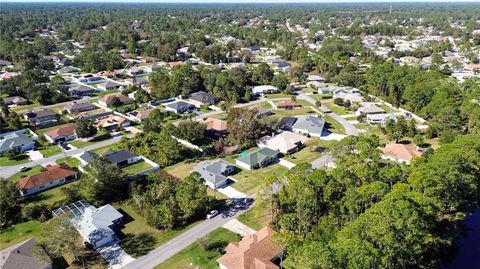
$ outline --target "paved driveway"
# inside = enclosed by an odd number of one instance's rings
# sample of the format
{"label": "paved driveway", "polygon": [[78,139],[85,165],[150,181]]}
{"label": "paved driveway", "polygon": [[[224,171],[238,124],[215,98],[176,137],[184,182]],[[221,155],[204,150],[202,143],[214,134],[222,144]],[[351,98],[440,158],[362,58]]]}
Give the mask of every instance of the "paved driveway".
{"label": "paved driveway", "polygon": [[247,235],[250,235],[255,233],[256,231],[253,229],[240,222],[240,221],[236,219],[233,219],[231,220],[222,226],[222,227],[227,229],[235,233],[239,234],[243,237]]}
{"label": "paved driveway", "polygon": [[247,195],[237,190],[230,185],[225,187],[217,188],[216,190],[221,193],[230,198],[243,198],[247,197]]}
{"label": "paved driveway", "polygon": [[109,263],[110,267],[110,268],[114,269],[121,268],[127,264],[135,260],[135,259],[128,254],[117,244],[111,244],[113,245],[108,245],[97,249],[97,250],[105,260]]}
{"label": "paved driveway", "polygon": [[27,151],[26,153],[29,157],[31,161],[33,161],[40,160],[44,158],[42,153],[40,151],[32,150],[31,151]]}

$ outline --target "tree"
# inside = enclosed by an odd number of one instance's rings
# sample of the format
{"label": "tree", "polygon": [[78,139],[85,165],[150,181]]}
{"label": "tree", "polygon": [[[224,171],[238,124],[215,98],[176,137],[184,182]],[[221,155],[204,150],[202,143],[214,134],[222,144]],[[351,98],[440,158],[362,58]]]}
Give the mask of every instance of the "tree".
{"label": "tree", "polygon": [[272,85],[278,88],[282,92],[286,90],[288,86],[288,79],[284,74],[280,74],[274,76],[271,82]]}
{"label": "tree", "polygon": [[254,69],[252,77],[252,80],[258,84],[263,85],[270,84],[274,74],[269,65],[263,62],[262,62]]}
{"label": "tree", "polygon": [[155,110],[151,111],[147,118],[143,123],[144,129],[147,132],[159,132],[161,131],[164,117],[164,113],[163,113],[158,109],[153,109]]}
{"label": "tree", "polygon": [[12,149],[8,150],[3,153],[3,156],[7,157],[10,160],[14,159],[18,154],[18,152]]}
{"label": "tree", "polygon": [[240,149],[241,148],[246,148],[251,146],[255,144],[255,140],[260,134],[261,130],[258,122],[256,118],[257,111],[256,109],[238,108],[231,108],[228,113],[227,119],[229,135],[229,142],[234,145],[238,145]]}
{"label": "tree", "polygon": [[80,138],[85,138],[94,136],[97,132],[97,129],[93,125],[92,121],[87,119],[88,120],[78,120],[75,124],[75,129],[76,135]]}
{"label": "tree", "polygon": [[419,134],[418,134],[413,137],[413,143],[418,147],[422,147],[424,143],[424,139],[423,135]]}
{"label": "tree", "polygon": [[14,223],[15,223],[18,218],[20,212],[20,208],[19,204],[20,194],[18,190],[12,181],[5,180],[0,177],[0,232],[7,228]]}
{"label": "tree", "polygon": [[123,171],[119,168],[111,163],[103,157],[94,157],[87,168],[89,171],[84,187],[84,192],[87,200],[92,201],[94,204],[101,205],[115,201],[123,200],[122,199],[128,196],[128,189],[126,183],[126,177]]}
{"label": "tree", "polygon": [[122,106],[122,103],[119,97],[116,96],[111,99],[111,103],[110,105],[115,108]]}
{"label": "tree", "polygon": [[186,140],[194,144],[203,144],[205,140],[206,125],[197,121],[190,120],[186,120],[180,122],[177,127],[179,138]]}

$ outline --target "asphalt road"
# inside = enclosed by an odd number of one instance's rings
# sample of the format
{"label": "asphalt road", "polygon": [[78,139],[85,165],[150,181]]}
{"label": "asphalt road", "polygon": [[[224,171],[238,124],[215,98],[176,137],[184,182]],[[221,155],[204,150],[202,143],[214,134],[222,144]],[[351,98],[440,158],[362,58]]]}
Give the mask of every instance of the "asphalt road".
{"label": "asphalt road", "polygon": [[[356,127],[340,116],[329,109],[323,105],[319,107],[322,112],[323,112],[330,116],[344,127],[346,134],[349,135],[357,136],[359,133]],[[310,103],[314,106],[316,106],[316,100],[305,94],[299,94],[297,99],[301,99],[306,101]]]}
{"label": "asphalt road", "polygon": [[31,161],[30,162],[17,165],[9,166],[0,166],[0,177],[6,179],[10,177],[19,172],[18,169],[23,166],[32,167],[38,165],[46,164],[47,163],[54,162],[59,159],[65,157],[65,155],[70,156],[76,155],[85,151],[91,150],[105,146],[113,144],[119,141],[120,137],[110,139],[106,140],[81,148],[70,150],[62,153],[45,158],[39,160]]}
{"label": "asphalt road", "polygon": [[122,269],[139,269],[137,268],[148,269],[153,268],[168,259],[193,243],[198,239],[208,234],[214,230],[222,226],[240,214],[246,211],[250,207],[237,208],[231,207],[226,209],[219,215],[211,219],[206,220],[179,235],[157,248],[151,251],[146,255],[122,267]]}

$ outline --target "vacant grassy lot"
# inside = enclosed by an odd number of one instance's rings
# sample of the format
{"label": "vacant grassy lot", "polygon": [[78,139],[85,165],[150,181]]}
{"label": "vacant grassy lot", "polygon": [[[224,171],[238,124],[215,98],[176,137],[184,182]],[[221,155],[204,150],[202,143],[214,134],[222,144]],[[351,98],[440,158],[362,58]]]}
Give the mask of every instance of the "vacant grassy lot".
{"label": "vacant grassy lot", "polygon": [[328,115],[324,115],[324,118],[327,124],[328,124],[327,129],[329,131],[333,133],[344,134],[345,134],[345,130],[343,126],[338,122]]}
{"label": "vacant grassy lot", "polygon": [[56,160],[56,163],[60,164],[61,163],[65,163],[69,165],[69,166],[73,168],[74,167],[79,167],[81,163],[77,158],[71,157],[65,157],[67,158],[63,158]]}
{"label": "vacant grassy lot", "polygon": [[283,158],[291,162],[296,164],[304,162],[310,162],[316,159],[321,157],[321,153],[312,151],[310,147],[305,147],[299,151],[292,154],[287,155]]}
{"label": "vacant grassy lot", "polygon": [[185,269],[190,268],[194,268],[211,269],[218,268],[218,264],[216,261],[222,254],[224,248],[231,242],[236,242],[241,240],[240,236],[224,228],[217,228],[205,237],[208,243],[206,248],[198,242],[192,244],[166,261],[154,268],[157,269],[174,269],[181,268]]}
{"label": "vacant grassy lot", "polygon": [[130,175],[132,175],[143,171],[148,169],[152,167],[151,165],[144,161],[141,161],[134,164],[132,164],[122,168],[123,171]]}
{"label": "vacant grassy lot", "polygon": [[31,104],[30,104],[14,107],[9,110],[12,111],[18,111],[27,109],[31,109],[42,106],[38,103],[33,103]]}
{"label": "vacant grassy lot", "polygon": [[165,171],[170,174],[178,178],[183,179],[189,175],[193,171],[194,167],[200,163],[200,161],[196,162],[181,162],[171,166],[164,168]]}
{"label": "vacant grassy lot", "polygon": [[110,134],[111,133],[104,132],[100,132],[90,140],[89,141],[85,141],[80,139],[69,142],[69,143],[75,147],[80,148],[82,148],[96,143],[102,141],[112,138]]}
{"label": "vacant grassy lot", "polygon": [[183,232],[195,226],[199,221],[191,224],[187,226],[176,230],[168,231],[161,231],[150,226],[147,222],[145,218],[139,214],[137,210],[128,202],[123,202],[112,205],[122,213],[122,214],[126,212],[127,216],[123,218],[129,221],[121,231],[124,235],[135,235],[146,234],[152,236],[154,242],[152,246],[153,248],[157,247],[161,245]]}
{"label": "vacant grassy lot", "polygon": [[43,146],[43,149],[40,149],[40,151],[43,155],[44,157],[48,157],[62,153],[63,151],[61,147],[57,145],[50,145],[46,146]]}
{"label": "vacant grassy lot", "polygon": [[42,223],[35,221],[30,221],[28,222],[20,223],[13,226],[9,229],[0,233],[0,250],[1,250],[21,242],[33,236],[39,237],[42,229]]}
{"label": "vacant grassy lot", "polygon": [[313,105],[309,102],[304,100],[300,100],[300,99],[296,101],[297,103],[304,107],[309,107]]}
{"label": "vacant grassy lot", "polygon": [[16,165],[29,162],[29,158],[28,155],[24,154],[19,154],[19,155],[12,159],[11,160],[6,157],[0,157],[0,166],[3,166]]}
{"label": "vacant grassy lot", "polygon": [[117,144],[113,144],[109,145],[92,150],[90,151],[96,153],[99,155],[102,155],[108,151],[111,150],[119,150]]}
{"label": "vacant grassy lot", "polygon": [[344,115],[353,113],[353,112],[342,106],[339,106],[333,103],[333,100],[332,102],[331,99],[329,101],[323,102],[321,103],[324,105],[329,109],[335,113],[340,115]]}
{"label": "vacant grassy lot", "polygon": [[275,114],[270,117],[272,117],[280,119],[287,116],[291,116],[308,115],[317,115],[317,112],[309,108],[300,108],[302,109],[283,110],[273,110],[271,111]]}

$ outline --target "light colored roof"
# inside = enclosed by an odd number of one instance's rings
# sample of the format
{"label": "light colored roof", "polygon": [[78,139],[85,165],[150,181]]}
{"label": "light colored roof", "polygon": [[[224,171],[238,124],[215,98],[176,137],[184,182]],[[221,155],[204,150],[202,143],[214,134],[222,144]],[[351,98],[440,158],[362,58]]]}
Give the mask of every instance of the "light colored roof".
{"label": "light colored roof", "polygon": [[255,93],[262,93],[266,91],[278,91],[278,88],[275,87],[271,85],[262,85],[260,86],[254,86],[252,90],[254,94]]}
{"label": "light colored roof", "polygon": [[266,141],[265,144],[268,148],[275,150],[277,150],[283,153],[286,153],[291,150],[296,148],[300,145],[298,144],[304,144],[307,140],[308,142],[308,138],[302,135],[286,131],[279,134]]}
{"label": "light colored roof", "polygon": [[273,241],[272,237],[274,233],[269,227],[265,227],[254,234],[246,236],[238,243],[230,243],[225,249],[226,253],[216,261],[229,269],[275,269],[279,267],[270,261],[281,252],[282,246]]}
{"label": "light colored roof", "polygon": [[206,124],[206,130],[225,131],[227,130],[227,122],[223,120],[212,117],[208,117],[208,118],[200,122]]}
{"label": "light colored roof", "polygon": [[108,115],[108,116],[97,119],[94,123],[95,126],[97,127],[101,127],[106,128],[112,126],[120,126],[127,122],[129,122],[129,120],[120,116],[113,114]]}
{"label": "light colored roof", "polygon": [[220,183],[226,180],[227,176],[223,174],[225,172],[227,168],[232,166],[231,164],[222,160],[217,160],[211,163],[206,161],[205,161],[199,164],[199,165],[195,167],[195,171],[200,173],[201,176],[204,180],[209,181],[215,184]]}
{"label": "light colored roof", "polygon": [[51,165],[46,167],[48,171],[41,172],[37,174],[29,176],[19,179],[15,183],[18,189],[23,190],[27,190],[39,186],[64,178],[75,175],[78,173],[66,164],[63,163],[59,165]]}
{"label": "light colored roof", "polygon": [[368,105],[361,106],[357,111],[364,114],[375,114],[384,113],[385,111],[385,110],[379,107],[374,104],[366,104]]}
{"label": "light colored roof", "polygon": [[79,110],[77,109],[84,110],[91,110],[96,109],[96,106],[93,104],[89,102],[85,101],[74,101],[70,103],[66,105],[65,104],[65,109],[72,110]]}
{"label": "light colored roof", "polygon": [[423,152],[417,150],[415,146],[411,145],[400,144],[394,143],[388,143],[382,150],[383,153],[388,156],[399,160],[408,161],[408,162],[415,157],[423,156]]}
{"label": "light colored roof", "polygon": [[108,204],[97,209],[93,206],[88,207],[79,218],[75,223],[75,226],[79,232],[81,236],[88,240],[92,244],[108,236],[113,236],[115,233],[110,227],[115,223],[113,222],[123,217],[124,216],[109,204]]}
{"label": "light colored roof", "polygon": [[99,86],[106,88],[113,87],[119,87],[122,85],[118,83],[110,80],[104,82],[99,84]]}
{"label": "light colored roof", "polygon": [[297,129],[298,130],[304,130],[312,134],[322,134],[324,127],[325,123],[325,119],[315,116],[297,116],[297,121],[293,124],[292,128],[293,130]]}
{"label": "light colored roof", "polygon": [[106,104],[110,104],[111,103],[113,98],[116,97],[118,97],[122,103],[131,102],[131,99],[127,96],[124,95],[120,93],[116,93],[118,94],[110,95],[104,95],[100,100],[106,103]]}

